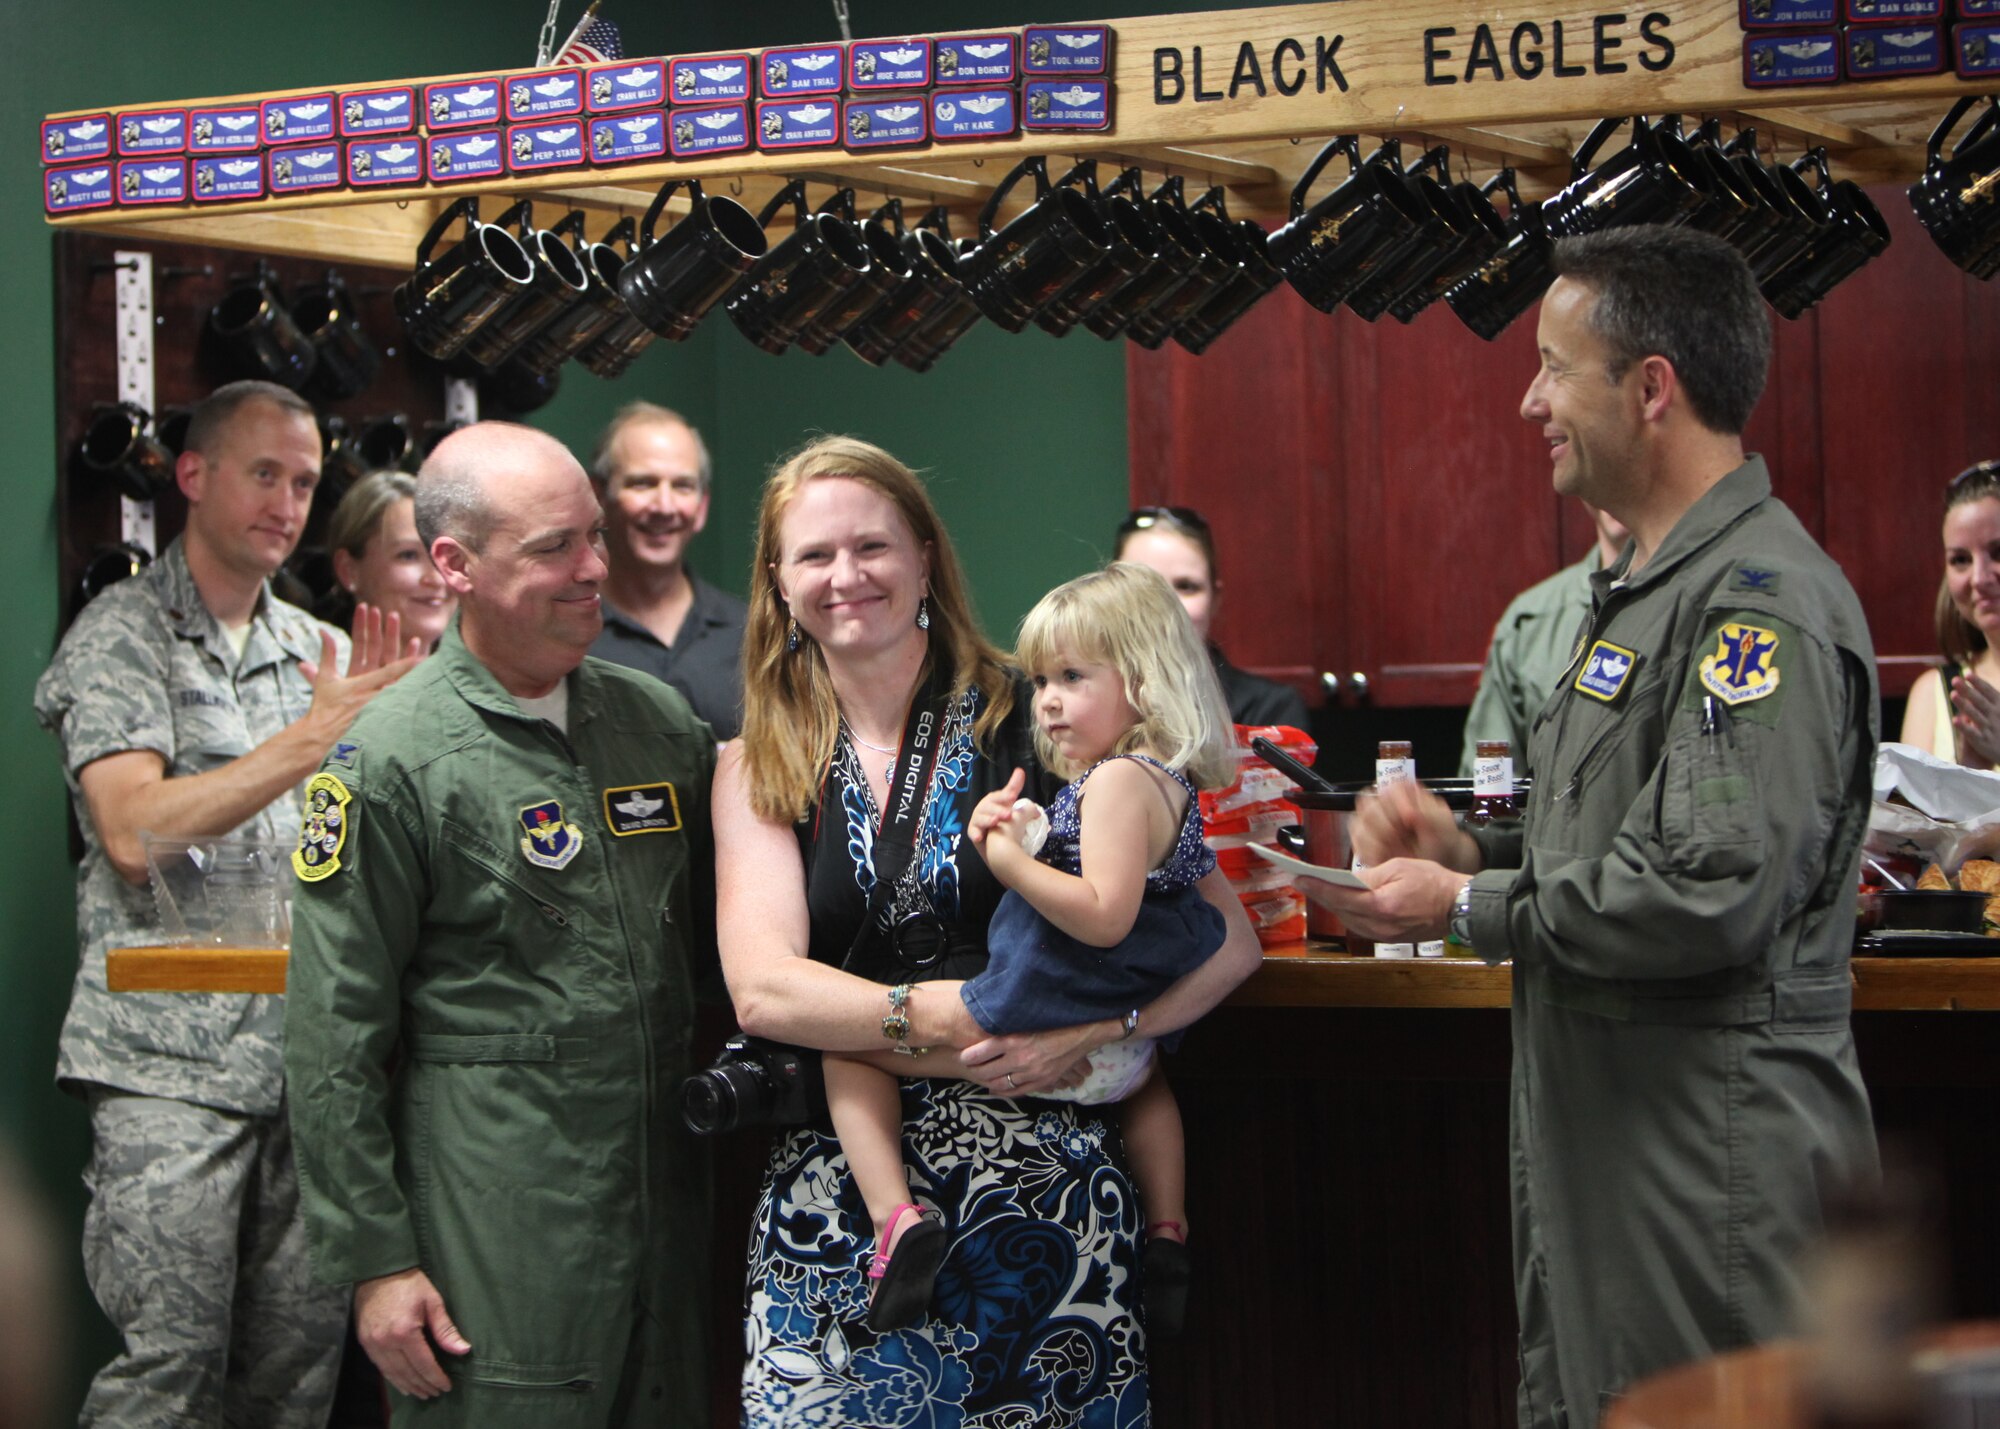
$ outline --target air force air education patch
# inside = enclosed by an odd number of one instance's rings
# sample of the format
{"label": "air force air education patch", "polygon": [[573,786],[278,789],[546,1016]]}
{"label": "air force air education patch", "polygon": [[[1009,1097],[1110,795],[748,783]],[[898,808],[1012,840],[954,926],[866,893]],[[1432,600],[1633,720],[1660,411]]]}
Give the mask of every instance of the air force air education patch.
{"label": "air force air education patch", "polygon": [[518,816],[526,835],[520,840],[521,850],[530,862],[540,867],[559,870],[567,866],[574,858],[581,847],[583,832],[575,824],[564,822],[560,801],[550,799],[521,809]]}
{"label": "air force air education patch", "polygon": [[676,790],[671,782],[608,788],[602,794],[606,824],[614,836],[627,837],[641,834],[675,832],[682,828]]}
{"label": "air force air education patch", "polygon": [[1698,675],[1703,688],[1732,707],[1765,698],[1779,689],[1780,671],[1777,661],[1779,635],[1766,628],[1733,621],[1722,624],[1718,632],[1718,645],[1716,651],[1700,660]]}
{"label": "air force air education patch", "polygon": [[348,809],[351,802],[351,794],[339,777],[329,772],[320,772],[307,783],[303,816],[298,846],[291,858],[297,878],[308,883],[320,881],[338,872],[342,865],[340,859],[349,831]]}
{"label": "air force air education patch", "polygon": [[1573,685],[1576,690],[1606,703],[1615,701],[1629,680],[1639,660],[1636,652],[1600,639],[1591,646]]}

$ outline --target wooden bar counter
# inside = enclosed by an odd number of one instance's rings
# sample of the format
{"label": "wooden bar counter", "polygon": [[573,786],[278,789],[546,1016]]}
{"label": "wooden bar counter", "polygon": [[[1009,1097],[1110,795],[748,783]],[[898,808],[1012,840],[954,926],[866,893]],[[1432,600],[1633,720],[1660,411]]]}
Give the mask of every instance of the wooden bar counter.
{"label": "wooden bar counter", "polygon": [[[1393,960],[1354,956],[1300,944],[1271,949],[1261,970],[1231,996],[1230,1006],[1471,1009],[1508,1007],[1511,971],[1464,958]],[[168,991],[246,993],[283,993],[287,953],[282,949],[158,946],[110,949],[107,958],[107,980],[112,991]],[[1856,1011],[2000,1010],[2000,958],[1991,959],[1857,958],[1853,961]]]}
{"label": "wooden bar counter", "polygon": [[[1337,1425],[1344,1429],[1494,1429],[1513,1425],[1516,1361],[1508,1182],[1509,971],[1468,960],[1379,960],[1303,946],[1271,950],[1259,972],[1191,1031],[1167,1065],[1187,1124],[1191,1245],[1198,1275],[1185,1339],[1156,1347],[1151,1360],[1154,1429]],[[2000,1318],[2000,1220],[1989,1213],[2000,1172],[2000,1018],[1980,1014],[2000,1010],[2000,959],[1857,958],[1855,1035],[1881,1134],[1931,1162],[1949,1193],[1945,1214],[1954,1318]],[[742,1306],[742,1249],[768,1137],[748,1130],[713,1143],[715,1175],[711,1341],[717,1427],[733,1426]],[[108,967],[114,990],[282,991],[284,954],[273,950],[114,949]],[[706,1059],[728,1031],[717,1008],[705,1017],[697,1054]]]}

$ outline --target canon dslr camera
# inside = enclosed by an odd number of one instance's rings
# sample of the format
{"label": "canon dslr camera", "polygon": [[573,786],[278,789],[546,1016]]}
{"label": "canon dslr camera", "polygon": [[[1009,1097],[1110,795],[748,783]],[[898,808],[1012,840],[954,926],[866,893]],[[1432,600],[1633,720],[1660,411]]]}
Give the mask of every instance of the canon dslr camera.
{"label": "canon dslr camera", "polygon": [[757,1125],[783,1126],[798,1125],[825,1118],[825,1095],[817,1055],[786,1045],[740,1034],[728,1041],[710,1068],[689,1077],[680,1089],[683,1123],[696,1134],[709,1135]]}

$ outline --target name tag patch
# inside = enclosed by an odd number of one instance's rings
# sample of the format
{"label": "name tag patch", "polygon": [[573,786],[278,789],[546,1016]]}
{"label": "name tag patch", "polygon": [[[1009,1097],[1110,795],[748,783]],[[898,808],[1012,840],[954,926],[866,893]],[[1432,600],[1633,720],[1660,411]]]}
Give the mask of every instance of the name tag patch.
{"label": "name tag patch", "polygon": [[531,864],[556,871],[566,867],[577,855],[583,840],[583,831],[574,824],[564,820],[560,801],[551,799],[521,808],[517,817],[526,834],[520,839],[520,849]]}
{"label": "name tag patch", "polygon": [[1776,657],[1780,639],[1771,629],[1730,621],[1719,628],[1717,650],[1700,661],[1699,678],[1704,689],[1731,706],[1767,698],[1780,686],[1780,671]]}
{"label": "name tag patch", "polygon": [[1628,682],[1639,658],[1636,652],[1601,639],[1592,645],[1573,684],[1575,690],[1607,703],[1614,701]]}
{"label": "name tag patch", "polygon": [[626,837],[650,833],[678,832],[682,826],[676,790],[672,782],[606,788],[602,795],[606,824],[614,836]]}
{"label": "name tag patch", "polygon": [[308,781],[298,846],[291,857],[297,878],[308,883],[320,881],[331,876],[342,867],[340,855],[344,848],[350,825],[348,810],[352,796],[339,777],[329,772],[320,772]]}

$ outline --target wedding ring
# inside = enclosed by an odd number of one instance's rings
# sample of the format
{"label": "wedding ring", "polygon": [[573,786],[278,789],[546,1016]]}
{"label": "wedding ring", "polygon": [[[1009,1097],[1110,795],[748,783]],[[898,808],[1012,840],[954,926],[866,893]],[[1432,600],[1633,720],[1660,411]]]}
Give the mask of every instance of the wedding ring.
{"label": "wedding ring", "polygon": [[1005,1077],[1006,1084],[1010,1090],[1016,1089],[1016,1083],[1014,1074],[1010,1072]]}

